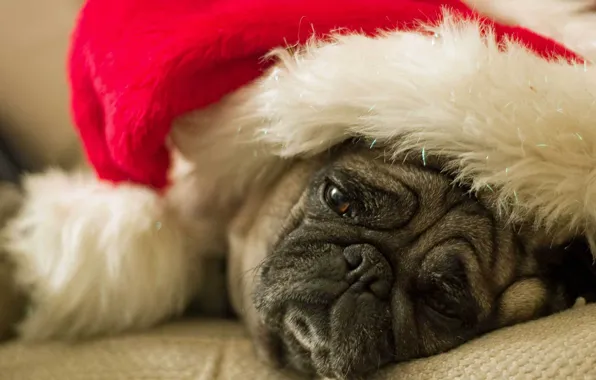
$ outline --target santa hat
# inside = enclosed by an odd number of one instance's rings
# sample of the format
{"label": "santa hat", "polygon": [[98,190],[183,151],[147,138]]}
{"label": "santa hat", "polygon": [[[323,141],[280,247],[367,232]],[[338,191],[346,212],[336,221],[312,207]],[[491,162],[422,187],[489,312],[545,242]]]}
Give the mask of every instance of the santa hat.
{"label": "santa hat", "polygon": [[554,42],[524,29],[502,25],[480,18],[459,0],[376,0],[364,3],[360,0],[322,1],[317,0],[285,1],[236,0],[232,1],[160,0],[91,0],[86,3],[74,34],[70,63],[73,114],[89,159],[100,178],[118,182],[129,181],[159,188],[166,186],[170,156],[165,142],[175,119],[188,112],[205,108],[262,76],[265,70],[274,61],[263,59],[273,48],[302,45],[312,38],[324,38],[333,33],[359,33],[369,36],[392,30],[411,30],[421,32],[421,24],[436,24],[442,19],[444,10],[461,19],[478,18],[486,28],[492,28],[498,43],[508,38],[518,40],[543,58],[561,57],[574,60],[575,55]]}
{"label": "santa hat", "polygon": [[[183,307],[192,274],[182,274],[190,249],[179,236],[212,237],[209,219],[190,233],[179,211],[172,211],[172,203],[203,193],[202,204],[219,208],[253,185],[266,185],[267,175],[282,168],[287,159],[317,154],[353,136],[397,153],[418,154],[423,165],[428,154],[443,154],[460,179],[474,187],[497,192],[499,202],[512,217],[531,218],[557,231],[596,231],[596,154],[595,150],[596,78],[580,57],[554,41],[520,27],[503,25],[480,15],[457,0],[304,0],[300,1],[258,0],[88,0],[81,12],[73,38],[69,65],[74,119],[89,160],[100,180],[77,181],[55,174],[50,190],[37,178],[29,181],[30,200],[13,228],[12,249],[22,260],[21,281],[35,288],[43,276],[52,293],[39,293],[40,317],[30,316],[21,329],[26,336],[85,333],[90,325],[101,331],[148,325]],[[79,280],[87,290],[108,282],[112,288],[102,291],[102,303],[70,294],[68,286],[83,266],[104,274]],[[51,265],[58,266],[62,257],[76,258],[69,268],[61,267],[63,282],[57,282],[53,273],[31,258],[41,246],[55,257]],[[172,176],[171,149],[181,153],[199,176]],[[162,281],[156,293],[143,276],[152,276]],[[138,281],[131,275],[142,262],[146,271]],[[171,301],[158,307],[154,301],[156,297]],[[126,319],[121,317],[122,307],[130,312]]]}

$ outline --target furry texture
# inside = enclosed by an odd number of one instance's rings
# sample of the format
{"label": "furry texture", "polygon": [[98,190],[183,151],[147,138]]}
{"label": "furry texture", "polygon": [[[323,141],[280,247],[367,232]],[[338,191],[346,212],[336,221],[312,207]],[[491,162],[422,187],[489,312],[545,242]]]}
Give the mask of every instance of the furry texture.
{"label": "furry texture", "polygon": [[596,132],[593,127],[596,114],[596,79],[589,65],[558,60],[545,61],[524,45],[513,40],[498,45],[481,23],[455,20],[448,16],[443,24],[427,27],[432,35],[398,32],[388,33],[376,38],[356,34],[338,37],[331,43],[314,42],[293,53],[283,50],[275,52],[279,62],[262,81],[237,96],[248,99],[243,105],[227,108],[214,123],[221,126],[227,123],[253,131],[255,139],[276,149],[280,157],[308,156],[319,153],[350,137],[366,137],[371,145],[385,146],[397,153],[408,152],[421,156],[439,154],[449,158],[451,168],[457,171],[459,180],[471,183],[474,190],[496,191],[503,211],[515,218],[530,218],[564,235],[587,231],[588,238],[596,234]]}
{"label": "furry texture", "polygon": [[[460,0],[305,0],[290,2],[280,2],[276,0],[87,0],[74,31],[69,66],[74,120],[79,130],[89,159],[101,178],[117,182],[128,181],[163,189],[167,184],[167,173],[170,166],[169,152],[164,143],[174,119],[184,114],[219,102],[222,98],[260,77],[273,62],[261,59],[273,48],[303,44],[313,36],[324,38],[331,32],[359,32],[370,36],[378,34],[379,30],[415,30],[420,22],[437,22],[444,6],[462,18],[480,17]],[[511,36],[521,39],[541,56],[557,55],[576,57],[573,53],[553,41],[521,28],[496,24],[485,18],[485,23],[494,27],[498,37]]]}
{"label": "furry texture", "polygon": [[31,305],[28,315],[18,328],[23,339],[69,338],[111,333],[150,326],[181,311],[192,295],[194,284],[200,279],[200,266],[194,266],[191,247],[177,216],[170,211],[162,198],[147,189],[128,185],[114,186],[100,183],[91,175],[66,175],[60,172],[51,171],[45,174],[27,177],[25,181],[25,204],[16,218],[12,220],[4,232],[5,248],[16,265],[16,283],[29,297]]}

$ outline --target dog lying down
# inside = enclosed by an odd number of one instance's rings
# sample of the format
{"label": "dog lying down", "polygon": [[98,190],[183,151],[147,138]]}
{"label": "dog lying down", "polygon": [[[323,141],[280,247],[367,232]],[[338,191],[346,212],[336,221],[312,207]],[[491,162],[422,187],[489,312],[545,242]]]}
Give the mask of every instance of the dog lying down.
{"label": "dog lying down", "polygon": [[[596,274],[590,270],[591,255],[583,240],[559,242],[531,226],[513,225],[495,209],[490,191],[472,195],[467,189],[453,185],[453,180],[432,157],[413,156],[392,160],[383,157],[383,152],[354,141],[311,159],[297,162],[279,177],[268,193],[256,192],[249,194],[229,230],[228,287],[232,304],[245,323],[262,358],[275,365],[292,369],[307,375],[319,375],[337,379],[351,379],[366,377],[386,364],[414,359],[444,352],[491,330],[545,316],[572,307],[579,297],[591,302],[596,299]],[[27,299],[14,285],[11,263],[4,259],[0,264],[0,339],[25,316]],[[5,222],[15,215],[20,199],[13,189],[3,186],[0,218]],[[203,305],[218,298],[221,290],[213,286],[204,296]]]}
{"label": "dog lying down", "polygon": [[[245,319],[259,352],[272,363],[304,373],[340,379],[366,377],[387,363],[405,361],[444,352],[489,331],[552,314],[572,307],[580,296],[590,303],[595,299],[596,274],[589,270],[591,257],[586,244],[580,240],[555,243],[548,235],[529,226],[513,225],[495,209],[490,193],[472,195],[464,188],[453,185],[453,179],[442,172],[440,163],[413,157],[391,162],[383,158],[381,152],[350,143],[322,157],[298,163],[281,178],[268,194],[253,194],[236,220],[232,233],[229,276],[233,304]],[[258,268],[254,276],[248,275],[254,267]]]}

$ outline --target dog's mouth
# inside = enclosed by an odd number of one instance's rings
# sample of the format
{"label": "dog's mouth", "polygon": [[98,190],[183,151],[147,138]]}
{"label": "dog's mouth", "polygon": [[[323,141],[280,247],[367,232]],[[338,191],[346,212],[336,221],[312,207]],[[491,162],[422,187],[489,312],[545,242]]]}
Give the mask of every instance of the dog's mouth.
{"label": "dog's mouth", "polygon": [[[286,365],[305,373],[314,373],[336,379],[353,378],[374,372],[386,364],[434,354],[451,348],[478,331],[478,307],[467,287],[466,271],[457,255],[444,255],[445,250],[453,252],[462,248],[459,241],[446,241],[441,252],[436,249],[417,265],[427,266],[432,276],[423,278],[407,276],[399,279],[396,262],[371,244],[331,245],[316,247],[311,243],[306,254],[305,248],[292,250],[284,246],[284,255],[272,255],[262,268],[260,282],[256,295],[256,306],[266,325],[273,330],[281,342],[280,360]],[[446,257],[439,260],[432,255]]]}
{"label": "dog's mouth", "polygon": [[[315,373],[332,378],[344,378],[347,374],[371,372],[388,363],[395,361],[394,337],[391,306],[394,281],[393,269],[387,259],[370,245],[352,245],[346,247],[327,245],[317,259],[295,256],[268,260],[261,272],[261,285],[257,292],[257,309],[264,318],[267,326],[273,328],[282,343],[281,359],[289,366],[306,373]],[[282,284],[279,279],[286,276]]]}

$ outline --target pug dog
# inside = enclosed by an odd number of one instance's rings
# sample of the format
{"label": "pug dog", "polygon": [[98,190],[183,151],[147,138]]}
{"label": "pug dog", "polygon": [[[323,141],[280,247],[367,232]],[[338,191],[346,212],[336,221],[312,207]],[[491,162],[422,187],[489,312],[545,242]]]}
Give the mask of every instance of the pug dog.
{"label": "pug dog", "polygon": [[[567,241],[566,237],[553,236],[530,225],[513,224],[497,209],[490,190],[474,195],[463,185],[456,183],[439,158],[413,156],[389,158],[382,151],[352,140],[322,155],[292,163],[267,190],[257,189],[248,193],[228,229],[227,266],[220,268],[216,259],[208,271],[210,287],[197,296],[189,311],[201,314],[228,313],[222,301],[227,288],[234,311],[245,323],[260,356],[273,365],[286,367],[306,375],[317,375],[337,379],[365,378],[387,364],[441,353],[492,330],[548,315],[571,307],[579,296],[590,302],[596,300],[596,275],[590,269],[591,254],[582,240]],[[14,335],[13,327],[25,316],[29,302],[23,289],[15,288],[13,264],[4,253],[0,254],[0,340]],[[23,200],[18,187],[0,187],[0,227],[17,213]],[[227,274],[227,286],[220,281]]]}
{"label": "pug dog", "polygon": [[357,144],[350,143],[318,158],[295,163],[267,193],[252,193],[230,229],[229,280],[233,306],[246,323],[260,355],[271,364],[290,368],[301,373],[336,379],[366,378],[386,364],[419,358],[444,352],[489,331],[555,313],[571,307],[580,296],[590,303],[595,299],[596,275],[589,269],[591,257],[586,245],[580,238],[569,241],[528,225],[514,224],[495,207],[489,188],[485,193],[473,194],[462,185],[456,185],[437,159],[408,156],[390,160],[381,151]]}

